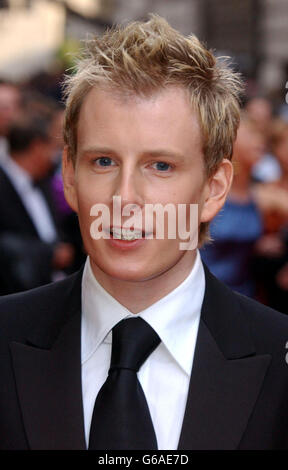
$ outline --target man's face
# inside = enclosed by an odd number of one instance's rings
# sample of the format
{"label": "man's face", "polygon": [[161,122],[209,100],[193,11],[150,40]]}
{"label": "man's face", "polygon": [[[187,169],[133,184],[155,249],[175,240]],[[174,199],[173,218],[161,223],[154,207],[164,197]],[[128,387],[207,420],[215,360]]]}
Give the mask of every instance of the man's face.
{"label": "man's face", "polygon": [[[184,260],[192,267],[195,251],[180,251],[179,246],[180,240],[176,230],[177,239],[141,239],[133,242],[113,240],[113,238],[96,240],[91,237],[90,228],[94,219],[90,214],[91,206],[101,203],[109,207],[112,213],[112,199],[114,195],[121,196],[122,207],[128,204],[133,204],[141,208],[141,214],[144,219],[145,204],[185,204],[199,204],[199,223],[210,217],[205,210],[206,201],[211,188],[205,177],[200,129],[196,116],[192,111],[185,93],[181,88],[171,87],[148,98],[118,96],[114,92],[92,89],[87,95],[82,105],[78,123],[78,143],[75,168],[70,160],[64,157],[64,180],[66,196],[73,209],[78,213],[80,226],[86,251],[90,256],[92,267],[99,269],[111,278],[130,281],[141,281],[154,278],[179,265],[180,270]],[[187,228],[189,223],[189,213],[187,209]]]}

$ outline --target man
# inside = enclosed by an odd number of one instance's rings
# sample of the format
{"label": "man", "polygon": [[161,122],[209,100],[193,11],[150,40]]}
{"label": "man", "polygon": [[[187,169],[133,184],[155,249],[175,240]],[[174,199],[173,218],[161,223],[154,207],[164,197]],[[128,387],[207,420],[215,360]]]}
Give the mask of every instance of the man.
{"label": "man", "polygon": [[0,164],[0,258],[1,262],[0,277],[0,295],[12,293],[36,287],[49,282],[73,261],[73,247],[62,241],[55,206],[49,186],[49,181],[45,181],[53,165],[53,147],[50,137],[49,120],[43,117],[31,117],[27,116],[14,122],[7,133],[7,139],[9,146],[9,152]]}
{"label": "man", "polygon": [[[63,172],[66,199],[78,215],[83,239],[88,256],[84,270],[63,281],[27,293],[5,298],[1,300],[1,373],[2,381],[0,423],[1,449],[270,449],[287,447],[287,404],[288,366],[285,361],[288,326],[286,317],[235,293],[216,280],[202,264],[197,250],[193,243],[180,250],[181,236],[167,237],[168,220],[164,218],[165,238],[155,236],[155,225],[141,225],[151,204],[169,208],[198,206],[199,245],[207,234],[207,224],[223,206],[232,181],[232,166],[230,159],[239,119],[238,95],[240,88],[239,78],[202,46],[194,36],[186,38],[172,29],[163,19],[154,16],[146,23],[133,23],[124,28],[115,29],[89,43],[86,57],[68,83]],[[114,202],[120,200],[123,211],[128,207],[131,212],[118,222],[104,217],[107,207],[114,216]],[[127,217],[134,211],[142,218],[135,217],[132,235]],[[145,346],[146,336],[149,341],[144,360],[138,356]],[[189,210],[184,221],[193,229]]]}

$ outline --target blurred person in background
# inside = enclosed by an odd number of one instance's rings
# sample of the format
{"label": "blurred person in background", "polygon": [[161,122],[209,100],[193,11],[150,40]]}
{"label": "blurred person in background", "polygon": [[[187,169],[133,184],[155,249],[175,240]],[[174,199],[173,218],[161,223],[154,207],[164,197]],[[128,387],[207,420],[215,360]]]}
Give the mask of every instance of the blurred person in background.
{"label": "blurred person in background", "polygon": [[38,117],[34,116],[30,118],[26,116],[14,122],[7,133],[7,138],[9,153],[1,162],[0,169],[0,260],[1,264],[0,277],[0,291],[2,295],[35,287],[63,276],[63,272],[73,264],[74,250],[72,245],[63,241],[51,192],[49,180],[44,179],[50,174],[53,164],[54,146],[50,136],[50,122],[42,116]]}
{"label": "blurred person in background", "polygon": [[254,180],[261,182],[268,182],[277,180],[281,174],[281,169],[276,157],[273,154],[269,148],[269,143],[271,127],[273,116],[273,107],[271,102],[266,98],[259,95],[248,100],[245,107],[247,114],[258,126],[262,132],[265,139],[265,151],[261,159],[256,163],[252,169],[252,175]]}
{"label": "blurred person in background", "polygon": [[64,107],[62,103],[36,89],[31,89],[31,84],[27,84],[23,89],[23,107],[25,112],[32,116],[43,116],[49,125],[49,136],[51,147],[52,163],[51,168],[45,177],[45,183],[50,192],[53,203],[53,208],[56,213],[57,219],[64,237],[66,241],[70,242],[74,247],[75,252],[73,265],[70,267],[71,271],[78,270],[85,260],[85,256],[79,227],[78,218],[68,205],[64,196],[62,176],[62,165],[63,135]]}
{"label": "blurred person in background", "polygon": [[264,223],[264,235],[257,243],[257,252],[258,254],[256,267],[260,290],[259,294],[261,301],[278,310],[284,313],[288,313],[288,122],[278,118],[273,121],[271,128],[270,145],[271,151],[276,157],[281,169],[281,176],[275,181],[268,183],[257,184],[254,189],[254,193],[258,206],[262,212]]}
{"label": "blurred person in background", "polygon": [[53,159],[54,165],[54,171],[50,178],[50,182],[51,192],[57,212],[58,219],[61,224],[62,231],[65,233],[66,239],[73,244],[75,252],[73,267],[73,270],[79,269],[84,262],[86,258],[84,251],[79,225],[78,218],[74,211],[72,211],[65,198],[64,193],[62,174],[62,153],[64,145],[63,137],[64,107],[59,103],[55,102],[52,108],[50,131],[51,142],[54,147]]}
{"label": "blurred person in background", "polygon": [[251,172],[254,165],[262,157],[264,150],[264,139],[262,130],[247,114],[243,112],[234,147],[233,156],[235,173],[232,186],[224,207],[211,223],[210,232],[213,243],[207,243],[201,250],[202,258],[206,263],[213,274],[227,284],[234,290],[251,297],[255,296],[255,286],[252,271],[254,244],[262,234],[263,228],[261,215],[254,200],[251,184]]}
{"label": "blurred person in background", "polygon": [[20,115],[21,109],[21,94],[19,89],[16,85],[0,80],[0,160],[4,158],[7,153],[7,142],[6,137],[11,123]]}
{"label": "blurred person in background", "polygon": [[63,104],[54,100],[54,99],[30,88],[24,84],[22,92],[23,114],[27,113],[30,117],[43,117],[49,124],[49,135],[52,153],[53,166],[51,172],[60,164],[62,155],[63,143],[63,135],[62,137],[63,130],[64,108]]}
{"label": "blurred person in background", "polygon": [[247,114],[253,121],[257,122],[259,128],[265,136],[269,131],[271,123],[273,112],[272,106],[269,100],[264,97],[258,96],[259,97],[254,97],[248,100],[245,106],[245,110]]}

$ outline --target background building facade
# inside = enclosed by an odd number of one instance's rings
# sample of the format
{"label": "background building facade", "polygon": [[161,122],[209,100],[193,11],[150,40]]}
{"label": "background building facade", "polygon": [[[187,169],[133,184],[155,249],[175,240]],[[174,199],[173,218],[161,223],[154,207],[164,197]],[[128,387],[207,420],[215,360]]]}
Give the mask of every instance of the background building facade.
{"label": "background building facade", "polygon": [[59,66],[59,60],[65,61],[65,54],[74,50],[83,39],[94,32],[100,32],[113,24],[125,22],[134,19],[145,19],[150,11],[165,17],[175,28],[186,34],[195,33],[220,55],[230,55],[247,80],[248,88],[251,93],[261,93],[273,95],[277,100],[285,95],[285,84],[288,78],[288,0],[120,0],[30,0],[0,0],[0,77],[15,80],[25,79],[38,72]]}

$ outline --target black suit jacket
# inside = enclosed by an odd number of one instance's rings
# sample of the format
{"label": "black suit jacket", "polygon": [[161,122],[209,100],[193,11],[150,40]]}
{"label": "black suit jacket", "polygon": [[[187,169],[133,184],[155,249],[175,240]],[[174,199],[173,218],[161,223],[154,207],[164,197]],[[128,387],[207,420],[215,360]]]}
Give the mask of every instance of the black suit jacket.
{"label": "black suit jacket", "polygon": [[[288,317],[233,292],[217,280],[206,270],[206,291],[203,304],[186,409],[178,449],[288,449],[288,365],[286,361],[288,334]],[[0,449],[85,449],[81,380],[80,339],[81,305],[81,271],[64,280],[24,293],[0,298],[0,375],[1,379],[0,402]]]}
{"label": "black suit jacket", "polygon": [[[10,180],[3,169],[0,166],[0,232],[9,232],[18,233],[24,236],[34,237],[35,239],[39,239],[39,236],[35,226],[21,199]],[[49,179],[43,180],[39,187],[45,199],[51,216],[54,222],[56,230],[58,229],[59,222],[55,205],[52,198],[51,192],[49,188]]]}
{"label": "black suit jacket", "polygon": [[[28,289],[45,284],[51,281],[52,269],[51,265],[53,253],[54,244],[44,242],[40,238],[32,220],[21,199],[6,173],[0,167],[0,280],[0,295],[13,293],[19,291]],[[57,214],[56,209],[49,191],[49,182],[43,180],[42,184],[40,188],[48,207],[51,216],[54,222],[56,230],[59,224],[57,218]]]}

